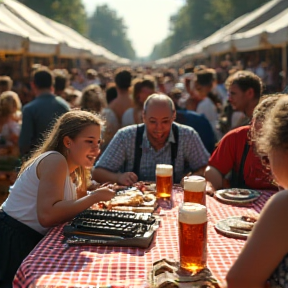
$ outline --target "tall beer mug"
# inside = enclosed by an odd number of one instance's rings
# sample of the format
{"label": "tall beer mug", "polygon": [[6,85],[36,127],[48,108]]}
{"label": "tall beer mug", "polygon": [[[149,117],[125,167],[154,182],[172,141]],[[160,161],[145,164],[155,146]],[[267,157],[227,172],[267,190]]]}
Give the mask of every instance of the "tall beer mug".
{"label": "tall beer mug", "polygon": [[204,205],[206,205],[206,192],[205,194],[206,186],[206,179],[200,176],[191,176],[189,177],[185,177],[184,180],[184,201],[182,202],[189,202],[198,203]]}
{"label": "tall beer mug", "polygon": [[196,273],[206,267],[207,253],[207,211],[206,207],[200,204],[196,203],[191,203],[185,202],[180,205],[178,218],[179,224],[179,245],[180,263],[180,267],[193,273]]}
{"label": "tall beer mug", "polygon": [[173,181],[173,167],[172,165],[164,164],[157,164],[156,167],[156,197],[158,198],[167,199],[171,200]]}

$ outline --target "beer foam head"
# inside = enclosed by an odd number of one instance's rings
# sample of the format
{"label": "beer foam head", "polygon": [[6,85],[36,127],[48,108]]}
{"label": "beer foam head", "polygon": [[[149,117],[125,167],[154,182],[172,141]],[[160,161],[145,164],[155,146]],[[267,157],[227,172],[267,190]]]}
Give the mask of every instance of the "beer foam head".
{"label": "beer foam head", "polygon": [[184,190],[196,192],[201,192],[205,191],[206,186],[206,182],[205,178],[201,177],[202,176],[198,176],[194,175],[196,176],[192,176],[186,177],[184,179]]}
{"label": "beer foam head", "polygon": [[164,164],[157,164],[156,167],[156,175],[165,176],[171,176],[173,173],[173,167],[172,165]]}
{"label": "beer foam head", "polygon": [[189,224],[201,224],[207,222],[207,208],[203,205],[197,203],[193,203],[185,202],[179,207],[179,222]]}

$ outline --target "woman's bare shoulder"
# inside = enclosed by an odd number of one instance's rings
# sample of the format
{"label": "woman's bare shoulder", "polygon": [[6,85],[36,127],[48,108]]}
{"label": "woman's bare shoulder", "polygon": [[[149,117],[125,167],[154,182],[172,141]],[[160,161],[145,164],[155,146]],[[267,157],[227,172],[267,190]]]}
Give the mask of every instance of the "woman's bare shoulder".
{"label": "woman's bare shoulder", "polygon": [[68,165],[67,164],[66,158],[60,153],[55,152],[57,153],[51,153],[46,156],[38,163],[37,170],[37,174],[40,179],[42,173],[47,173],[55,174],[59,173],[63,173],[67,174]]}
{"label": "woman's bare shoulder", "polygon": [[[288,190],[284,190],[279,192],[278,192],[271,197],[266,204],[261,212],[261,216],[260,218],[262,223],[266,225],[263,226],[270,226],[270,229],[272,224],[274,230],[275,229],[279,228],[281,230],[285,227],[287,222],[288,216]],[[287,230],[287,238],[288,236],[288,228]]]}

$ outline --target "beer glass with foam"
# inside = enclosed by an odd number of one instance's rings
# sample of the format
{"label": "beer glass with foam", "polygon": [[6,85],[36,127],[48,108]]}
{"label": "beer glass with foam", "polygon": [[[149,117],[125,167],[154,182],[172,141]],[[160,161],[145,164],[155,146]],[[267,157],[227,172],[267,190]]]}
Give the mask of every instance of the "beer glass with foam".
{"label": "beer glass with foam", "polygon": [[200,176],[191,176],[189,177],[185,177],[184,180],[184,201],[182,202],[189,202],[198,203],[204,205],[206,204],[206,197],[205,193],[206,187],[206,179]]}
{"label": "beer glass with foam", "polygon": [[178,218],[179,224],[179,243],[180,263],[180,267],[193,273],[196,273],[206,267],[207,251],[207,210],[205,206],[197,203],[184,202],[180,205],[179,210]]}
{"label": "beer glass with foam", "polygon": [[172,194],[173,178],[173,167],[172,165],[164,164],[157,164],[156,167],[156,196],[157,198],[161,198],[170,199]]}

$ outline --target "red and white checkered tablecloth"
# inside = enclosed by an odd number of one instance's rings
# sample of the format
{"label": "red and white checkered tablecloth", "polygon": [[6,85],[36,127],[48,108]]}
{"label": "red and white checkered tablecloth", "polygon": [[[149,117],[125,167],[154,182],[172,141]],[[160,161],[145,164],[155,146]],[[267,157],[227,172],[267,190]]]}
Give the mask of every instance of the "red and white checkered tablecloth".
{"label": "red and white checkered tablecloth", "polygon": [[[182,191],[174,190],[175,207],[171,210],[162,210],[162,221],[151,246],[147,249],[120,247],[92,246],[69,246],[63,242],[62,226],[53,228],[49,233],[35,248],[22,263],[14,279],[13,287],[40,287],[62,287],[111,287],[115,288],[126,287],[150,287],[148,277],[153,262],[165,257],[174,259],[178,259],[178,242],[177,205],[182,198]],[[208,219],[208,265],[217,279],[223,281],[227,272],[239,254],[245,241],[225,237],[216,232],[213,225],[219,220],[231,216],[243,215],[250,209],[257,212],[261,210],[267,200],[273,193],[267,191],[262,193],[261,197],[249,207],[239,207],[223,204],[207,195]]]}

